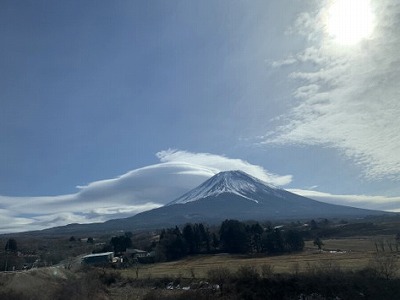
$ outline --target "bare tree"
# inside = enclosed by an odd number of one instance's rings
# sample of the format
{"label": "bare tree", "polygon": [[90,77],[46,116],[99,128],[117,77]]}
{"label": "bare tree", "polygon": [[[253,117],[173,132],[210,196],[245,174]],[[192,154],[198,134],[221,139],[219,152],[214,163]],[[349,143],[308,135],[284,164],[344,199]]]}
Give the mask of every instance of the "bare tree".
{"label": "bare tree", "polygon": [[377,254],[372,260],[370,263],[371,268],[377,273],[377,275],[381,276],[388,280],[394,277],[396,274],[398,267],[398,258],[394,255]]}

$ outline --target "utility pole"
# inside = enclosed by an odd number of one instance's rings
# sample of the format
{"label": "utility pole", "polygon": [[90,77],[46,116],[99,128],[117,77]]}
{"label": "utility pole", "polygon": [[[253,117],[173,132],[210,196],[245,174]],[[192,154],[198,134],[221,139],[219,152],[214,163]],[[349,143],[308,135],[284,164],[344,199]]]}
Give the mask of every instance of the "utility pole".
{"label": "utility pole", "polygon": [[7,242],[5,249],[5,254],[6,258],[5,263],[5,271],[7,271],[8,267],[8,257],[9,249],[9,245]]}
{"label": "utility pole", "polygon": [[6,250],[6,257],[5,266],[5,270],[3,271],[7,271],[8,263],[8,253]]}

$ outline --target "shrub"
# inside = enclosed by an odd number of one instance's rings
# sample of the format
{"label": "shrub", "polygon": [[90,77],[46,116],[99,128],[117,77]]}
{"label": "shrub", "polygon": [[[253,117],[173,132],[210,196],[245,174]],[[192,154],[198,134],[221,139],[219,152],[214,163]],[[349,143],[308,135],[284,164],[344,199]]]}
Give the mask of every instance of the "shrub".
{"label": "shrub", "polygon": [[232,277],[232,273],[231,272],[228,268],[223,267],[219,267],[217,268],[216,268],[208,270],[207,275],[208,279],[214,283],[216,283],[220,284],[225,282],[231,278]]}
{"label": "shrub", "polygon": [[257,269],[253,266],[244,265],[239,267],[236,273],[236,275],[239,280],[252,281],[257,281],[260,277],[260,275]]}
{"label": "shrub", "polygon": [[221,293],[223,292],[223,289],[226,284],[232,279],[232,275],[231,271],[228,268],[220,267],[219,268],[211,269],[207,272],[208,279],[213,283],[219,285]]}
{"label": "shrub", "polygon": [[120,273],[115,271],[110,271],[112,272],[105,272],[99,275],[99,278],[102,283],[108,286],[115,283],[120,280],[121,280],[122,277]]}
{"label": "shrub", "polygon": [[54,299],[64,300],[80,300],[91,299],[96,300],[105,298],[106,290],[104,284],[101,279],[102,276],[105,281],[107,277],[104,272],[102,273],[95,269],[88,269],[84,272],[80,273],[75,277],[68,280],[62,284],[59,290]]}
{"label": "shrub", "polygon": [[261,274],[262,278],[269,278],[273,277],[274,271],[274,266],[269,264],[263,264],[261,267]]}

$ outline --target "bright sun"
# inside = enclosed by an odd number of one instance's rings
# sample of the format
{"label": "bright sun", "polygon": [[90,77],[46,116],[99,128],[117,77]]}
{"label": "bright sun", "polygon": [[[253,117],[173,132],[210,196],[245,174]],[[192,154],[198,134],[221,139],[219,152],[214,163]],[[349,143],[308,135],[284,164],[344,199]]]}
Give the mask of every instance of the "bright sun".
{"label": "bright sun", "polygon": [[372,34],[374,22],[369,0],[337,0],[333,2],[328,11],[326,28],[328,34],[334,38],[338,43],[346,45],[352,45],[357,43],[363,39],[367,38]]}

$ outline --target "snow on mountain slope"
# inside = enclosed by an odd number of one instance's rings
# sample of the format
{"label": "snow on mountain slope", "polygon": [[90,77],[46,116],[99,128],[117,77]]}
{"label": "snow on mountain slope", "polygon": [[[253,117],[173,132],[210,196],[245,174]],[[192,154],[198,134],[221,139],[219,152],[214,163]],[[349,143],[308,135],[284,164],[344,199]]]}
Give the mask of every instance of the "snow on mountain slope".
{"label": "snow on mountain slope", "polygon": [[192,190],[175,200],[166,205],[183,204],[195,201],[209,197],[215,197],[225,193],[234,194],[240,196],[256,203],[262,200],[261,194],[264,198],[266,194],[273,195],[282,199],[282,195],[279,193],[280,189],[268,184],[241,171],[227,171],[225,172],[221,172],[212,177],[196,188]]}

